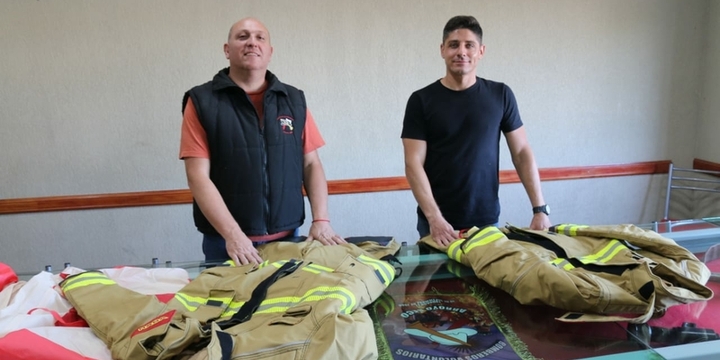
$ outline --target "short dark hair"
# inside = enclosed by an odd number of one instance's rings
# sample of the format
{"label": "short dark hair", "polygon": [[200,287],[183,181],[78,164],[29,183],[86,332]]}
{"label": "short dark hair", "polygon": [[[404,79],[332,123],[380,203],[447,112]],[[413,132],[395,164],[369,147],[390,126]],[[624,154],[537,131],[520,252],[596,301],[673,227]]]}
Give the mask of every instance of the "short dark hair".
{"label": "short dark hair", "polygon": [[478,38],[479,43],[482,44],[482,38],[483,34],[482,29],[479,23],[475,17],[471,16],[460,15],[452,18],[447,22],[443,30],[443,44],[450,34],[452,32],[459,29],[467,29],[473,32]]}

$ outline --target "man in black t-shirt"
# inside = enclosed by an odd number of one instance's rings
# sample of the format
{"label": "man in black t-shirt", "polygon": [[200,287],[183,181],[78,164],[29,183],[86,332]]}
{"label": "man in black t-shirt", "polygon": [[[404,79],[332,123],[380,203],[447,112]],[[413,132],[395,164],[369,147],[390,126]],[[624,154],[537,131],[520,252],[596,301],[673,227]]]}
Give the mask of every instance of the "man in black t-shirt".
{"label": "man in black t-shirt", "polygon": [[441,79],[413,93],[407,103],[402,133],[407,178],[418,204],[418,231],[421,237],[430,234],[439,245],[447,245],[458,237],[457,230],[497,224],[500,212],[498,195],[499,181],[499,142],[501,133],[505,135],[514,165],[532,204],[533,216],[530,227],[537,230],[550,228],[549,209],[543,198],[537,166],[522,123],[513,92],[507,85],[476,77],[477,62],[483,57],[485,47],[482,43],[482,28],[473,16],[455,16],[444,27],[441,54],[446,64],[446,75]]}

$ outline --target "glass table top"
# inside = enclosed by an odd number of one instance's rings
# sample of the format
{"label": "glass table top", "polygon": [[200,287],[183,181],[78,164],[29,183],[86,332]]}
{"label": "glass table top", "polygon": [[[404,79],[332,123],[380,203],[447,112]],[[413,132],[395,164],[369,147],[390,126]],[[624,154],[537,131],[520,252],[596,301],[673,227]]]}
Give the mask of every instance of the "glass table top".
{"label": "glass table top", "polygon": [[509,295],[486,284],[475,276],[471,269],[449,259],[443,254],[435,253],[418,246],[406,246],[401,249],[398,258],[402,263],[402,273],[378,300],[368,308],[375,322],[381,359],[559,359],[578,359],[622,354],[637,359],[663,359],[653,348],[653,344],[633,336],[628,332],[626,323],[564,323],[554,320],[566,312],[549,307],[521,305]]}
{"label": "glass table top", "polygon": [[[565,323],[557,320],[565,311],[551,307],[521,305],[507,293],[489,286],[475,276],[471,269],[451,260],[444,254],[416,245],[403,245],[397,255],[401,272],[382,296],[367,308],[375,324],[380,359],[558,359],[669,359],[720,358],[720,340],[716,340],[720,331],[720,300],[716,297],[708,301],[670,307],[665,315],[646,324],[636,325],[621,322],[599,323]],[[657,228],[666,237],[672,238],[702,258],[708,246],[720,242],[720,218],[713,218],[673,223],[659,223],[640,225],[650,229]],[[146,268],[159,267],[184,268],[192,279],[206,268],[218,265],[199,262],[173,262],[153,258],[153,264],[139,265]],[[716,294],[720,293],[720,283],[716,277],[707,284]],[[720,273],[720,258],[708,265],[712,271]],[[28,274],[19,277],[29,278]]]}

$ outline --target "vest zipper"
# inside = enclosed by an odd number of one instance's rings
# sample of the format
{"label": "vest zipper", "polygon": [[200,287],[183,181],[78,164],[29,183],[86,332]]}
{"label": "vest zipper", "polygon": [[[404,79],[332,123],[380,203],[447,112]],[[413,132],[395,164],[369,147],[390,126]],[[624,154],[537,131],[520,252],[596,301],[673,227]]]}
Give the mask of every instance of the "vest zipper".
{"label": "vest zipper", "polygon": [[264,136],[264,129],[260,127],[260,134],[262,145],[262,162],[263,170],[262,168],[263,188],[263,217],[265,225],[265,229],[264,233],[267,234],[269,233],[269,189],[268,168],[267,149],[266,142]]}

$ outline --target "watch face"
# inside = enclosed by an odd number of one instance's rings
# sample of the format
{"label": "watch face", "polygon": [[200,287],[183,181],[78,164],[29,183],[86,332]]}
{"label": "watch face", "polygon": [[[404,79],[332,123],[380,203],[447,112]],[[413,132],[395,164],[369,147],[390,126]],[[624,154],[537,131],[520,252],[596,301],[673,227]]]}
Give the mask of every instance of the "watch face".
{"label": "watch face", "polygon": [[533,208],[533,213],[539,213],[541,212],[547,214],[545,215],[549,215],[550,213],[550,208],[548,204],[536,207]]}

